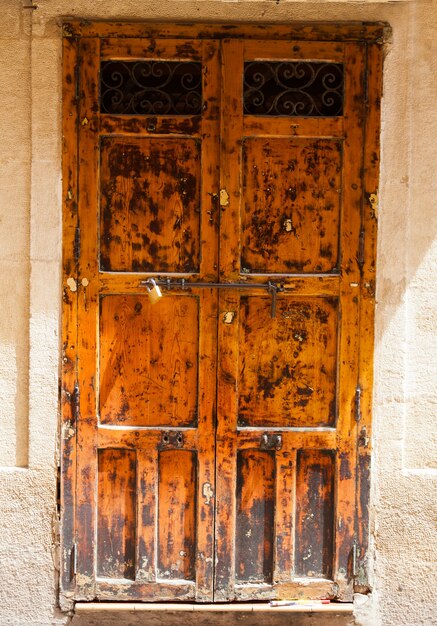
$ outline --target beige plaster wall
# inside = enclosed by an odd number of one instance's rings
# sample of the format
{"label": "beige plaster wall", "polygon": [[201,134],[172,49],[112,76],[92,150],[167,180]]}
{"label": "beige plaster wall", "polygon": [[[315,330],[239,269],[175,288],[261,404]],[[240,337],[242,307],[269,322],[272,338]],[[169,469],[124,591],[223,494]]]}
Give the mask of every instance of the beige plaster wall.
{"label": "beige plaster wall", "polygon": [[39,625],[64,624],[67,618],[56,607],[56,572],[55,475],[57,459],[61,236],[61,123],[61,20],[68,16],[104,19],[230,21],[355,20],[390,21],[394,38],[386,47],[382,120],[382,162],[379,201],[379,226],[372,493],[372,597],[356,608],[357,622],[365,626],[430,626],[436,623],[434,600],[436,593],[436,397],[435,390],[437,341],[436,337],[437,189],[437,3],[433,0],[389,1],[344,1],[168,0],[34,0],[37,10],[22,8],[29,0],[2,0],[0,7],[0,501],[0,625]]}

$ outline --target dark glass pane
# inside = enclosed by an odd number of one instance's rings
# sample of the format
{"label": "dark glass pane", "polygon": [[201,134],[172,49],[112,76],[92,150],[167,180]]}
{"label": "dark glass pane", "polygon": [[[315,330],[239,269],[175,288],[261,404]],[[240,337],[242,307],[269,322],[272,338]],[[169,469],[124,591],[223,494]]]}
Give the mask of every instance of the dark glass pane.
{"label": "dark glass pane", "polygon": [[244,114],[270,116],[338,116],[343,114],[344,74],[343,65],[334,63],[298,61],[291,62],[285,61],[278,62],[255,61],[244,63]]}
{"label": "dark glass pane", "polygon": [[146,61],[127,62],[123,61],[107,61],[101,63],[100,86],[100,107],[102,113],[119,114],[172,115],[195,115],[201,113],[202,103],[202,63],[190,62]]}

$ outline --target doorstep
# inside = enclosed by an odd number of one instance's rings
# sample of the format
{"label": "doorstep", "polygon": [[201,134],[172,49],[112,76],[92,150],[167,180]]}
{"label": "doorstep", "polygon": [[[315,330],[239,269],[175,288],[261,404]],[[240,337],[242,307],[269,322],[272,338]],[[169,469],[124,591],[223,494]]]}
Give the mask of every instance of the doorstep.
{"label": "doorstep", "polygon": [[142,625],[153,626],[245,626],[350,626],[354,624],[352,603],[334,603],[327,605],[300,605],[272,607],[268,604],[256,603],[222,604],[187,604],[163,603],[155,604],[95,602],[91,603],[76,603],[71,626],[138,626]]}

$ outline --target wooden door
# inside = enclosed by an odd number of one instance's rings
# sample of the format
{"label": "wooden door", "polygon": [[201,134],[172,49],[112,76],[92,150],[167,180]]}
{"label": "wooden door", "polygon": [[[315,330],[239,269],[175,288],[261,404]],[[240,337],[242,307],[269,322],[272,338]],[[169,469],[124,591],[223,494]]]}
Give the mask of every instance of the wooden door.
{"label": "wooden door", "polygon": [[[360,324],[371,322],[372,303],[362,297],[366,271],[373,271],[373,240],[364,242],[366,182],[376,168],[364,170],[370,143],[376,156],[377,116],[366,116],[367,43],[256,39],[253,35],[234,39],[198,30],[196,39],[181,31],[165,38],[85,36],[65,43],[66,86],[65,90],[66,132],[64,144],[65,231],[63,521],[64,560],[63,589],[78,599],[205,602],[300,597],[351,598],[359,560],[366,551],[366,502],[357,499],[366,485],[368,466],[360,438],[368,434],[359,423],[361,390],[371,379],[360,373]],[[149,300],[144,280],[156,279],[165,296],[155,305]],[[363,262],[365,242],[372,260]]]}
{"label": "wooden door", "polygon": [[363,143],[363,56],[360,44],[326,44],[229,40],[223,42],[223,136],[221,160],[222,186],[231,200],[221,213],[220,280],[238,280],[254,284],[262,280],[279,283],[284,291],[277,296],[276,316],[272,319],[270,298],[256,289],[221,294],[220,311],[233,311],[233,324],[219,324],[217,464],[217,597],[246,599],[309,594],[316,597],[344,595],[351,568],[355,540],[356,422],[354,402],[358,380],[360,246],[362,187],[361,154]]}

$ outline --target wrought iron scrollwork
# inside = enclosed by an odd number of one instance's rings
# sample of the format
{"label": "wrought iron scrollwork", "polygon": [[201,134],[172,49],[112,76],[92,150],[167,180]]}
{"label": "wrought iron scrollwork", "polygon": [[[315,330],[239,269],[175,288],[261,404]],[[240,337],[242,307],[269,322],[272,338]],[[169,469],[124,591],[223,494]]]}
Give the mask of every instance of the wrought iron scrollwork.
{"label": "wrought iron scrollwork", "polygon": [[343,114],[344,80],[344,64],[320,62],[300,61],[286,61],[277,62],[263,61],[245,62],[244,69],[244,112],[251,115],[274,116],[338,116]]}
{"label": "wrought iron scrollwork", "polygon": [[201,114],[202,106],[202,64],[197,62],[147,61],[141,61],[131,62],[114,60],[101,62],[100,85],[100,105],[102,113],[118,114],[189,115]]}

